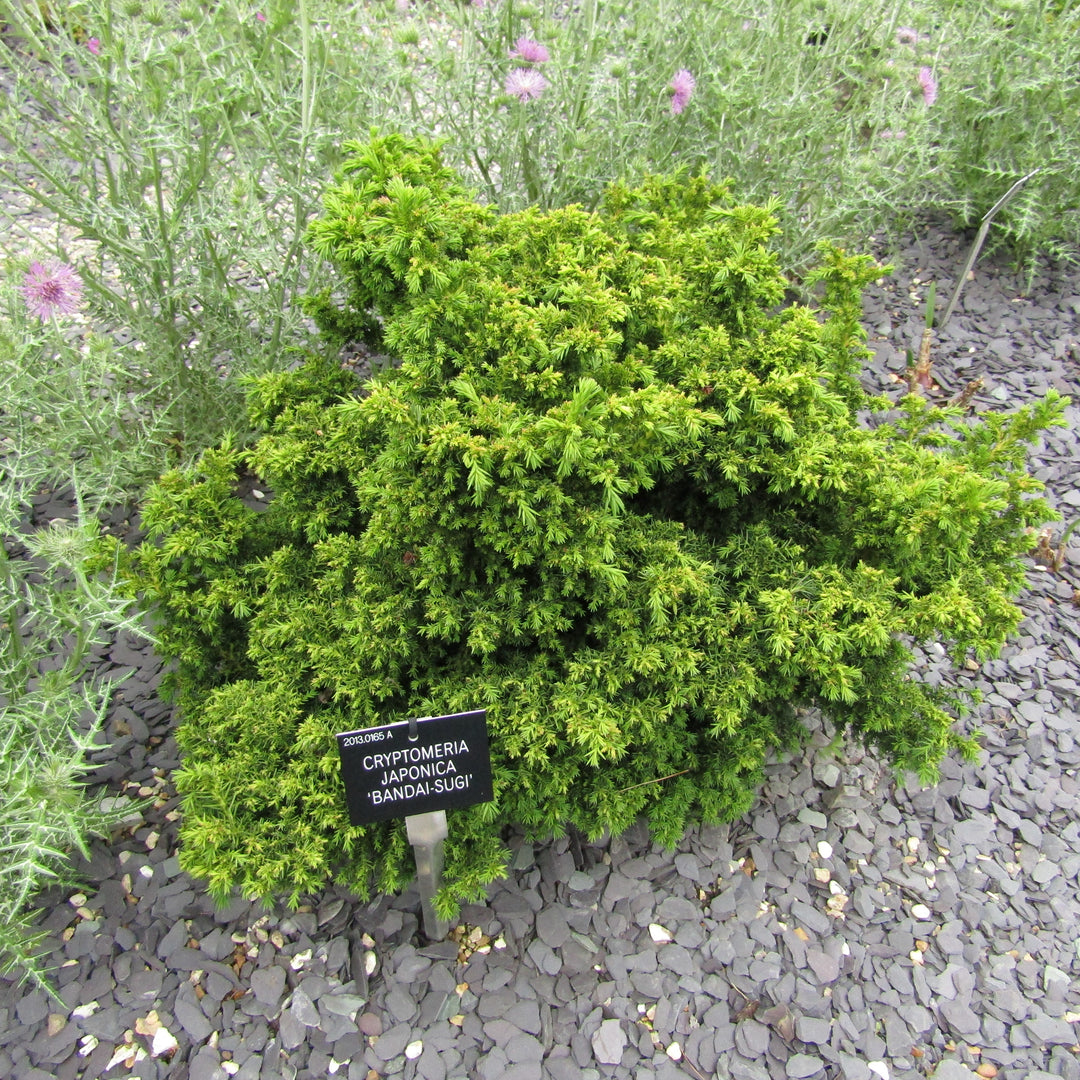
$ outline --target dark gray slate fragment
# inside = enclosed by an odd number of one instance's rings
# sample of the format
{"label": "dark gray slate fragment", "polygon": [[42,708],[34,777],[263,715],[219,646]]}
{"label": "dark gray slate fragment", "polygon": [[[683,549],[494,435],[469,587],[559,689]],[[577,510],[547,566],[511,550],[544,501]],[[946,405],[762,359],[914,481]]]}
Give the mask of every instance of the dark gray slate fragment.
{"label": "dark gray slate fragment", "polygon": [[829,917],[822,911],[805,902],[797,900],[792,903],[791,914],[799,926],[820,935],[828,934],[831,929],[831,923]]}
{"label": "dark gray slate fragment", "polygon": [[719,1055],[727,1054],[735,1048],[735,1034],[736,1026],[729,1018],[717,1022],[712,1025],[714,1051]]}
{"label": "dark gray slate fragment", "polygon": [[962,819],[953,826],[949,845],[959,847],[970,845],[984,850],[992,831],[992,821],[975,812],[972,817]]}
{"label": "dark gray slate fragment", "polygon": [[779,836],[780,824],[776,814],[766,810],[755,814],[753,824],[756,834],[764,840],[774,840]]}
{"label": "dark gray slate fragment", "polygon": [[516,1063],[538,1062],[542,1060],[544,1051],[543,1045],[537,1038],[524,1034],[520,1034],[507,1042],[504,1047],[505,1052],[510,1061]]}
{"label": "dark gray slate fragment", "polygon": [[582,1069],[572,1057],[566,1053],[559,1054],[554,1051],[545,1061],[544,1066],[551,1080],[584,1080],[585,1075]]}
{"label": "dark gray slate fragment", "polygon": [[908,1026],[900,1017],[890,1009],[878,1018],[883,1020],[888,1056],[895,1059],[909,1056],[913,1042]]}
{"label": "dark gray slate fragment", "polygon": [[493,1047],[487,1053],[482,1055],[477,1064],[477,1072],[481,1080],[504,1080],[509,1068],[509,1062],[503,1050],[498,1047]]}
{"label": "dark gray slate fragment", "polygon": [[319,1023],[319,1012],[311,998],[302,985],[294,991],[290,1005],[290,1011],[296,1019],[307,1027],[317,1027]]}
{"label": "dark gray slate fragment", "polygon": [[301,1045],[307,1036],[307,1028],[287,1009],[281,1014],[279,1022],[279,1037],[282,1044],[286,1049],[291,1050]]}
{"label": "dark gray slate fragment", "polygon": [[1056,1044],[1071,1045],[1076,1043],[1079,1034],[1077,1028],[1065,1020],[1048,1016],[1042,1013],[1037,1013],[1024,1020],[1024,1027],[1038,1045],[1047,1045]]}
{"label": "dark gray slate fragment", "polygon": [[845,1053],[839,1053],[838,1062],[843,1080],[874,1080],[879,1075],[870,1070],[865,1060]]}
{"label": "dark gray slate fragment", "polygon": [[824,1071],[825,1063],[821,1058],[803,1054],[794,1054],[787,1060],[785,1068],[787,1077],[798,1080],[814,1076]]}
{"label": "dark gray slate fragment", "polygon": [[670,923],[675,923],[683,921],[695,921],[701,918],[701,906],[684,897],[676,896],[668,896],[658,905],[656,915],[657,921],[666,926]]}
{"label": "dark gray slate fragment", "polygon": [[[675,933],[675,943],[691,950],[698,950],[704,943],[707,936],[700,922],[689,921],[679,923]],[[1080,863],[1080,856],[1077,861]]]}
{"label": "dark gray slate fragment", "polygon": [[951,1030],[961,1036],[973,1038],[978,1036],[980,1032],[980,1019],[969,1006],[958,1000],[943,1000],[939,1006],[940,1014]]}
{"label": "dark gray slate fragment", "polygon": [[839,960],[816,948],[807,948],[807,962],[821,983],[830,983],[835,981],[839,978],[840,970]]}
{"label": "dark gray slate fragment", "polygon": [[859,809],[867,806],[867,799],[858,785],[850,784],[840,784],[827,791],[823,798],[823,802],[827,809],[831,810],[846,809]]}
{"label": "dark gray slate fragment", "polygon": [[539,1007],[536,1001],[522,1001],[509,1008],[504,1014],[506,1020],[528,1034],[541,1035],[541,1028]]}
{"label": "dark gray slate fragment", "polygon": [[996,989],[987,1004],[990,1008],[1004,1012],[1011,1019],[1017,1021],[1024,1019],[1029,1013],[1031,1006],[1027,998],[1017,990],[1015,986],[1009,985]]}
{"label": "dark gray slate fragment", "polygon": [[232,985],[226,978],[222,978],[216,971],[206,972],[206,979],[203,985],[206,987],[206,995],[216,1002],[219,1002],[232,992]]}
{"label": "dark gray slate fragment", "polygon": [[483,1024],[484,1035],[497,1045],[502,1046],[510,1040],[522,1034],[521,1030],[515,1025],[503,1019],[496,1019]]}
{"label": "dark gray slate fragment", "polygon": [[635,972],[630,975],[631,986],[646,1000],[657,1000],[664,992],[664,980],[663,975],[657,972],[651,973]]}
{"label": "dark gray slate fragment", "polygon": [[959,792],[957,797],[965,806],[979,810],[983,810],[990,806],[990,793],[984,788],[977,787],[973,785],[964,785]]}
{"label": "dark gray slate fragment", "polygon": [[1053,861],[1045,860],[1037,864],[1031,874],[1032,879],[1036,884],[1045,885],[1060,873],[1060,869]]}
{"label": "dark gray slate fragment", "polygon": [[659,949],[658,958],[659,965],[679,975],[691,975],[696,969],[696,963],[690,951],[678,944],[668,944]]}
{"label": "dark gray slate fragment", "polygon": [[603,895],[603,901],[606,908],[613,909],[618,902],[629,898],[637,893],[637,886],[634,881],[620,873],[613,872],[609,877]]}
{"label": "dark gray slate fragment", "polygon": [[932,1080],[974,1080],[975,1074],[962,1063],[952,1058],[941,1060],[931,1075]]}
{"label": "dark gray slate fragment", "polygon": [[398,1024],[391,1028],[376,1039],[373,1048],[376,1057],[381,1061],[389,1061],[401,1054],[409,1043],[413,1040],[414,1034],[410,1026],[406,1024]]}
{"label": "dark gray slate fragment", "polygon": [[206,953],[211,959],[219,962],[226,961],[233,953],[235,946],[226,932],[220,928],[214,928],[210,933],[203,936],[199,941],[199,947],[201,951]]}
{"label": "dark gray slate fragment", "polygon": [[190,1080],[228,1080],[228,1075],[222,1067],[219,1055],[216,1051],[208,1047],[203,1047],[192,1058],[189,1064],[188,1073]]}
{"label": "dark gray slate fragment", "polygon": [[550,948],[554,950],[562,947],[570,936],[570,929],[565,912],[561,905],[554,904],[544,908],[537,914],[536,923],[537,936]]}
{"label": "dark gray slate fragment", "polygon": [[214,1028],[203,1011],[195,1000],[189,1000],[186,996],[177,998],[173,1010],[177,1020],[194,1042],[200,1043],[208,1039]]}
{"label": "dark gray slate fragment", "polygon": [[16,1003],[15,1010],[20,1023],[27,1027],[33,1026],[46,1019],[49,1012],[49,1004],[43,991],[36,990],[19,999]]}
{"label": "dark gray slate fragment", "polygon": [[480,995],[477,1007],[477,1013],[480,1018],[485,1020],[503,1018],[509,1009],[516,1003],[517,999],[511,990],[491,991],[485,986],[485,992]]}
{"label": "dark gray slate fragment", "polygon": [[1042,845],[1043,835],[1042,831],[1036,823],[1027,818],[1020,818],[1018,822],[1017,828],[1024,842],[1039,849]]}
{"label": "dark gray slate fragment", "polygon": [[286,973],[284,968],[277,966],[266,968],[260,968],[253,972],[251,978],[251,988],[256,998],[265,1005],[272,1006],[277,1006],[284,990],[286,979]]}
{"label": "dark gray slate fragment", "polygon": [[[395,984],[386,996],[384,1005],[391,1018],[400,1023],[409,1023],[416,1015],[418,1003],[414,995],[405,987]],[[307,1023],[299,1014],[298,1018]],[[294,995],[294,1006],[296,999],[296,995]],[[314,1022],[308,1026],[315,1026]]]}
{"label": "dark gray slate fragment", "polygon": [[519,1063],[511,1065],[503,1075],[501,1080],[542,1080],[542,1068],[540,1062]]}
{"label": "dark gray slate fragment", "polygon": [[766,1066],[755,1061],[751,1061],[736,1055],[727,1062],[733,1080],[770,1080],[770,1074]]}
{"label": "dark gray slate fragment", "polygon": [[1050,1069],[1064,1080],[1080,1080],[1080,1064],[1075,1053],[1070,1049],[1055,1045],[1051,1053],[1050,1062]]}
{"label": "dark gray slate fragment", "polygon": [[797,1037],[804,1042],[809,1044],[826,1045],[831,1041],[832,1023],[827,1019],[803,1015],[798,1017],[795,1022],[795,1028]]}
{"label": "dark gray slate fragment", "polygon": [[156,952],[159,957],[166,960],[177,950],[181,949],[186,943],[188,939],[188,932],[183,922],[175,922],[158,944]]}
{"label": "dark gray slate fragment", "polygon": [[561,971],[562,962],[549,945],[544,940],[534,940],[527,948],[527,954],[540,972],[550,976],[556,975]]}
{"label": "dark gray slate fragment", "polygon": [[394,960],[395,964],[394,977],[396,981],[407,984],[412,983],[424,977],[432,967],[432,961],[429,957],[423,956],[410,948],[404,955],[395,954]]}
{"label": "dark gray slate fragment", "polygon": [[603,1065],[617,1065],[621,1063],[623,1053],[627,1044],[627,1038],[621,1022],[616,1019],[610,1019],[602,1022],[592,1037],[592,1047],[596,1060]]}
{"label": "dark gray slate fragment", "polygon": [[[129,1000],[135,1003],[148,1003],[153,1002],[161,995],[163,980],[163,972],[159,969],[145,969],[133,973],[118,989],[118,999],[122,1002]],[[125,991],[131,997],[124,997]]]}
{"label": "dark gray slate fragment", "polygon": [[424,1080],[446,1080],[447,1070],[443,1058],[438,1051],[429,1045],[425,1045],[424,1049],[417,1061],[416,1066],[417,1075]]}
{"label": "dark gray slate fragment", "polygon": [[753,1019],[746,1019],[737,1024],[735,1032],[735,1046],[737,1051],[745,1057],[753,1059],[763,1055],[769,1046],[770,1033],[768,1027]]}
{"label": "dark gray slate fragment", "polygon": [[107,1041],[117,1045],[122,1041],[124,1032],[134,1020],[129,1012],[116,1007],[105,1007],[92,1015],[78,1021],[79,1026],[83,1032],[93,1035],[103,1042]]}
{"label": "dark gray slate fragment", "polygon": [[[326,1012],[320,1008],[318,1029],[329,1043],[336,1043],[351,1036],[356,1039],[357,1049],[359,1048],[359,1039],[355,1022],[349,1018]],[[344,1060],[339,1056],[340,1050],[335,1044],[335,1057],[339,1060]]]}
{"label": "dark gray slate fragment", "polygon": [[343,1017],[354,1017],[358,1010],[366,1004],[366,999],[355,994],[334,991],[319,998],[319,1008]]}

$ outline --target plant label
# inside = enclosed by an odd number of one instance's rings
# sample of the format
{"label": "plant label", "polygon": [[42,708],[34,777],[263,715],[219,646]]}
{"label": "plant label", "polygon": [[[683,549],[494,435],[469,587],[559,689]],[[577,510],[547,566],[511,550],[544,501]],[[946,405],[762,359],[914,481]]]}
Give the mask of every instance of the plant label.
{"label": "plant label", "polygon": [[424,718],[336,734],[350,819],[356,825],[469,806],[493,799],[490,757],[486,723],[486,709],[443,716]]}

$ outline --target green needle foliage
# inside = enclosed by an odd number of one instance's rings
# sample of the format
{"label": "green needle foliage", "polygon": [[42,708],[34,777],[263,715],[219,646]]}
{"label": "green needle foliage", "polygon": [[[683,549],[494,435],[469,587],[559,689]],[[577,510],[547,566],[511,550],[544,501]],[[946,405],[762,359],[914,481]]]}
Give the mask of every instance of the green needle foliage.
{"label": "green needle foliage", "polygon": [[[181,862],[222,898],[236,885],[248,894],[300,896],[334,878],[359,890],[399,888],[412,873],[403,824],[350,825],[333,734],[417,716],[487,708],[493,759],[495,801],[452,814],[442,910],[476,894],[504,868],[499,828],[511,821],[540,836],[572,824],[590,834],[620,831],[645,814],[659,840],[674,844],[689,820],[732,818],[750,807],[769,752],[799,742],[795,706],[820,705],[835,722],[929,782],[946,751],[975,749],[953,726],[959,705],[909,678],[910,642],[943,639],[957,654],[993,655],[1016,625],[1028,529],[1051,515],[1025,465],[1026,446],[1063,414],[1057,395],[1013,414],[970,418],[908,395],[897,406],[863,396],[856,377],[867,352],[858,322],[861,287],[885,272],[868,257],[822,248],[820,310],[782,305],[786,283],[769,243],[778,231],[771,209],[737,204],[725,187],[685,174],[607,189],[601,208],[500,213],[477,204],[431,145],[392,135],[354,144],[309,238],[340,271],[343,300],[319,294],[310,306],[331,342],[362,340],[394,361],[367,382],[323,358],[251,383],[248,414],[262,437],[246,452],[226,442],[189,471],[166,474],[149,496],[143,521],[152,535],[131,563],[134,584],[158,610],[164,649],[179,661],[184,808]],[[238,473],[248,468],[275,492],[266,511],[249,510],[234,493]]]}

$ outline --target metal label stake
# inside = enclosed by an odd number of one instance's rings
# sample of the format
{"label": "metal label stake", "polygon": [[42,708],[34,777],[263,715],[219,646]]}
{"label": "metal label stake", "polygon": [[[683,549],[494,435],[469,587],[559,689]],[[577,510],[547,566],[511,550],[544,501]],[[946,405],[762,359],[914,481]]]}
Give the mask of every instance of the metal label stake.
{"label": "metal label stake", "polygon": [[425,936],[432,941],[442,941],[449,931],[448,921],[438,918],[434,906],[434,897],[440,885],[444,861],[444,842],[448,835],[446,812],[441,810],[405,817],[408,838],[414,852]]}
{"label": "metal label stake", "polygon": [[446,810],[465,808],[494,798],[485,709],[436,717],[418,717],[397,723],[336,734],[350,821],[355,826],[404,817],[408,841],[413,846],[426,937],[434,941],[445,939],[449,924],[435,915],[434,898],[439,888],[444,865],[444,843],[448,835]]}

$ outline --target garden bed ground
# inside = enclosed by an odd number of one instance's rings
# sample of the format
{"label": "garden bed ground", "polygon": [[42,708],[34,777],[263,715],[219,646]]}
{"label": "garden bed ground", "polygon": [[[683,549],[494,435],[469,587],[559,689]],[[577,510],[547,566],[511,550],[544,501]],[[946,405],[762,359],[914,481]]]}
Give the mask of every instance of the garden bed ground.
{"label": "garden bed ground", "polygon": [[[394,1076],[494,1080],[585,1077],[881,1078],[982,1076],[1016,1080],[1054,1075],[1080,1080],[1080,607],[1080,534],[1056,574],[1033,561],[1020,634],[1000,658],[958,673],[986,695],[967,725],[982,728],[984,752],[973,767],[946,760],[938,788],[897,783],[875,758],[846,747],[774,763],[754,810],[735,824],[691,830],[675,852],[655,848],[643,830],[575,851],[565,840],[533,845],[512,837],[513,868],[484,903],[463,909],[454,940],[427,945],[419,935],[416,893],[365,904],[331,889],[292,914],[240,900],[219,911],[176,858],[177,803],[169,777],[177,762],[170,710],[155,694],[161,665],[146,649],[121,640],[101,654],[102,669],[129,677],[116,693],[92,779],[121,794],[150,800],[136,824],[94,847],[81,892],[55,890],[43,896],[41,919],[62,1005],[29,985],[0,982],[0,1076],[29,1080],[138,1076],[186,1080]],[[935,347],[933,373],[943,400],[980,375],[979,407],[1017,407],[1053,386],[1080,401],[1080,272],[1043,267],[1030,288],[1000,261],[980,261],[954,318]],[[875,353],[866,388],[898,395],[906,348],[918,351],[927,282],[937,279],[939,299],[949,296],[967,241],[930,228],[901,251],[901,270],[866,298],[865,321]],[[1076,404],[1068,428],[1051,431],[1035,466],[1068,524],[1080,511]],[[35,523],[71,512],[63,499],[43,495],[34,508]],[[952,679],[939,654],[920,654],[919,678]],[[819,749],[830,742],[817,717],[805,716]]]}

